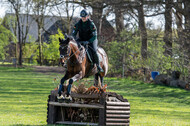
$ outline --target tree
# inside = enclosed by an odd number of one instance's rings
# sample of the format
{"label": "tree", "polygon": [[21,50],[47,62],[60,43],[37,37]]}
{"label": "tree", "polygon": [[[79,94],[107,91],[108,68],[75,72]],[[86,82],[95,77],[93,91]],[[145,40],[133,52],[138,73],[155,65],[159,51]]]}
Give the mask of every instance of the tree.
{"label": "tree", "polygon": [[[67,34],[71,34],[71,29],[74,13],[77,11],[75,11],[78,7],[78,5],[73,3],[69,3],[69,0],[65,0],[63,1],[55,1],[55,3],[52,8],[52,12],[51,10],[52,15],[59,16],[63,23],[66,27]],[[66,14],[66,18],[65,20],[65,16]]]}
{"label": "tree", "polygon": [[45,44],[43,45],[47,47],[43,49],[44,57],[46,59],[50,59],[56,61],[57,61],[57,58],[58,60],[60,54],[59,53],[59,38],[64,39],[64,35],[63,35],[61,30],[59,29],[58,28],[58,33],[54,35],[51,35],[50,37],[50,41],[49,43],[51,44]]}
{"label": "tree", "polygon": [[143,59],[147,59],[147,44],[148,46],[147,39],[147,33],[145,23],[144,15],[144,11],[143,7],[144,3],[143,0],[140,0],[140,4],[138,8],[137,6],[138,16],[138,20],[139,18],[138,22],[140,31],[141,39],[141,44],[142,42],[141,47],[141,55]]}
{"label": "tree", "polygon": [[[29,29],[30,25],[28,24],[30,24],[28,18],[30,11],[30,0],[25,0],[27,1],[21,0],[8,0],[8,1],[11,5],[13,8],[15,12],[16,21],[14,26],[16,27],[13,27],[15,35],[18,39],[16,40],[18,40],[19,48],[19,65],[22,65],[23,51],[23,46],[25,43],[27,39]],[[27,15],[22,17],[21,14],[23,12]],[[11,25],[10,27],[12,27]]]}
{"label": "tree", "polygon": [[32,7],[31,5],[33,13],[34,14],[33,17],[35,20],[37,24],[38,28],[38,34],[39,50],[39,62],[41,66],[42,64],[42,57],[43,56],[42,52],[43,54],[42,49],[42,45],[43,45],[41,36],[42,32],[44,29],[44,21],[45,15],[47,12],[49,5],[52,1],[53,0],[32,0]]}
{"label": "tree", "polygon": [[19,15],[20,15],[21,7],[21,1],[17,0],[18,1],[12,0],[7,0],[10,2],[14,9],[17,23],[18,29],[18,36],[19,50],[19,65],[22,65],[22,52],[23,54],[22,49],[23,44],[21,38],[21,25]]}
{"label": "tree", "polygon": [[168,56],[172,56],[172,4],[173,0],[166,0],[165,7],[165,14],[164,12],[165,19],[165,33],[164,37],[165,45],[165,55]]}
{"label": "tree", "polygon": [[2,22],[2,19],[0,19],[0,59],[5,60],[7,54],[6,51],[7,51],[6,47],[9,45],[10,41],[10,40],[14,42],[15,42],[15,38],[11,31],[5,28],[2,24],[3,20]]}

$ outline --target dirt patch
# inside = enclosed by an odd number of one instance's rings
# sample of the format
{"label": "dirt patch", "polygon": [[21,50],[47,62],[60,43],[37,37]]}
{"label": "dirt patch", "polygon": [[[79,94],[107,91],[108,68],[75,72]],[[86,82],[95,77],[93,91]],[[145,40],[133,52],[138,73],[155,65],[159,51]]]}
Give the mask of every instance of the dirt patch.
{"label": "dirt patch", "polygon": [[[24,66],[26,65],[20,66],[18,64],[16,68],[22,68],[29,67],[34,69],[34,72],[49,73],[59,73],[63,74],[65,72],[65,68],[64,68],[60,66],[61,67],[55,66]],[[0,64],[1,67],[16,67],[11,64]]]}
{"label": "dirt patch", "polygon": [[32,66],[32,69],[33,67],[35,72],[48,73],[62,73],[63,74],[65,70],[65,68],[61,67],[45,66]]}

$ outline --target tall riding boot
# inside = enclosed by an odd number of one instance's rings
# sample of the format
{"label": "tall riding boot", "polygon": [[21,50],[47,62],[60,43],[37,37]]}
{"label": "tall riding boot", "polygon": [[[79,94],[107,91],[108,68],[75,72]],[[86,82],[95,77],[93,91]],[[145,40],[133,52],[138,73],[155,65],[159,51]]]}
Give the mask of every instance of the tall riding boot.
{"label": "tall riding boot", "polygon": [[100,65],[99,60],[99,58],[97,52],[94,52],[94,63],[96,64],[98,72],[104,72],[104,71]]}

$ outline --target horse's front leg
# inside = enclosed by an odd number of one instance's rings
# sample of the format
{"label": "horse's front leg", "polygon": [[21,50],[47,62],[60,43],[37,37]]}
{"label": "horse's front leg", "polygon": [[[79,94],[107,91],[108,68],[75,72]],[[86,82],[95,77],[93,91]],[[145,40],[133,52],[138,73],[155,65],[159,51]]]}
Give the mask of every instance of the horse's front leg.
{"label": "horse's front leg", "polygon": [[67,71],[65,75],[60,81],[59,89],[58,92],[59,96],[61,96],[61,92],[64,91],[64,85],[63,85],[66,80],[70,78],[69,77],[68,75],[69,75]]}
{"label": "horse's front leg", "polygon": [[71,90],[73,82],[77,81],[78,80],[82,79],[83,75],[82,77],[82,71],[79,72],[79,73],[74,76],[69,80],[69,84],[67,88],[67,95],[68,97],[71,93]]}

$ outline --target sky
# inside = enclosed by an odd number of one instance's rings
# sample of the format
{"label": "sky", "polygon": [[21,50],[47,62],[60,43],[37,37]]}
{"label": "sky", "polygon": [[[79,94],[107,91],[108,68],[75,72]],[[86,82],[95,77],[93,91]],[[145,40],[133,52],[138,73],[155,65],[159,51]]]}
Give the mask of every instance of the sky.
{"label": "sky", "polygon": [[3,18],[5,14],[6,10],[6,8],[1,5],[0,6],[0,18]]}
{"label": "sky", "polygon": [[[164,17],[162,16],[156,16],[154,17],[145,17],[145,21],[147,22],[151,22],[149,21],[153,22],[153,24],[152,28],[156,28],[162,26],[163,26],[164,22]],[[6,9],[9,7],[6,5],[1,3],[1,0],[0,1],[0,18],[3,18],[5,16],[6,12],[10,12],[11,10]],[[77,8],[77,11],[74,12],[79,12],[83,9],[81,8]],[[77,13],[75,13],[74,16],[79,16],[79,14]],[[111,19],[110,20],[114,18],[115,17],[108,17],[109,19],[107,20]]]}

